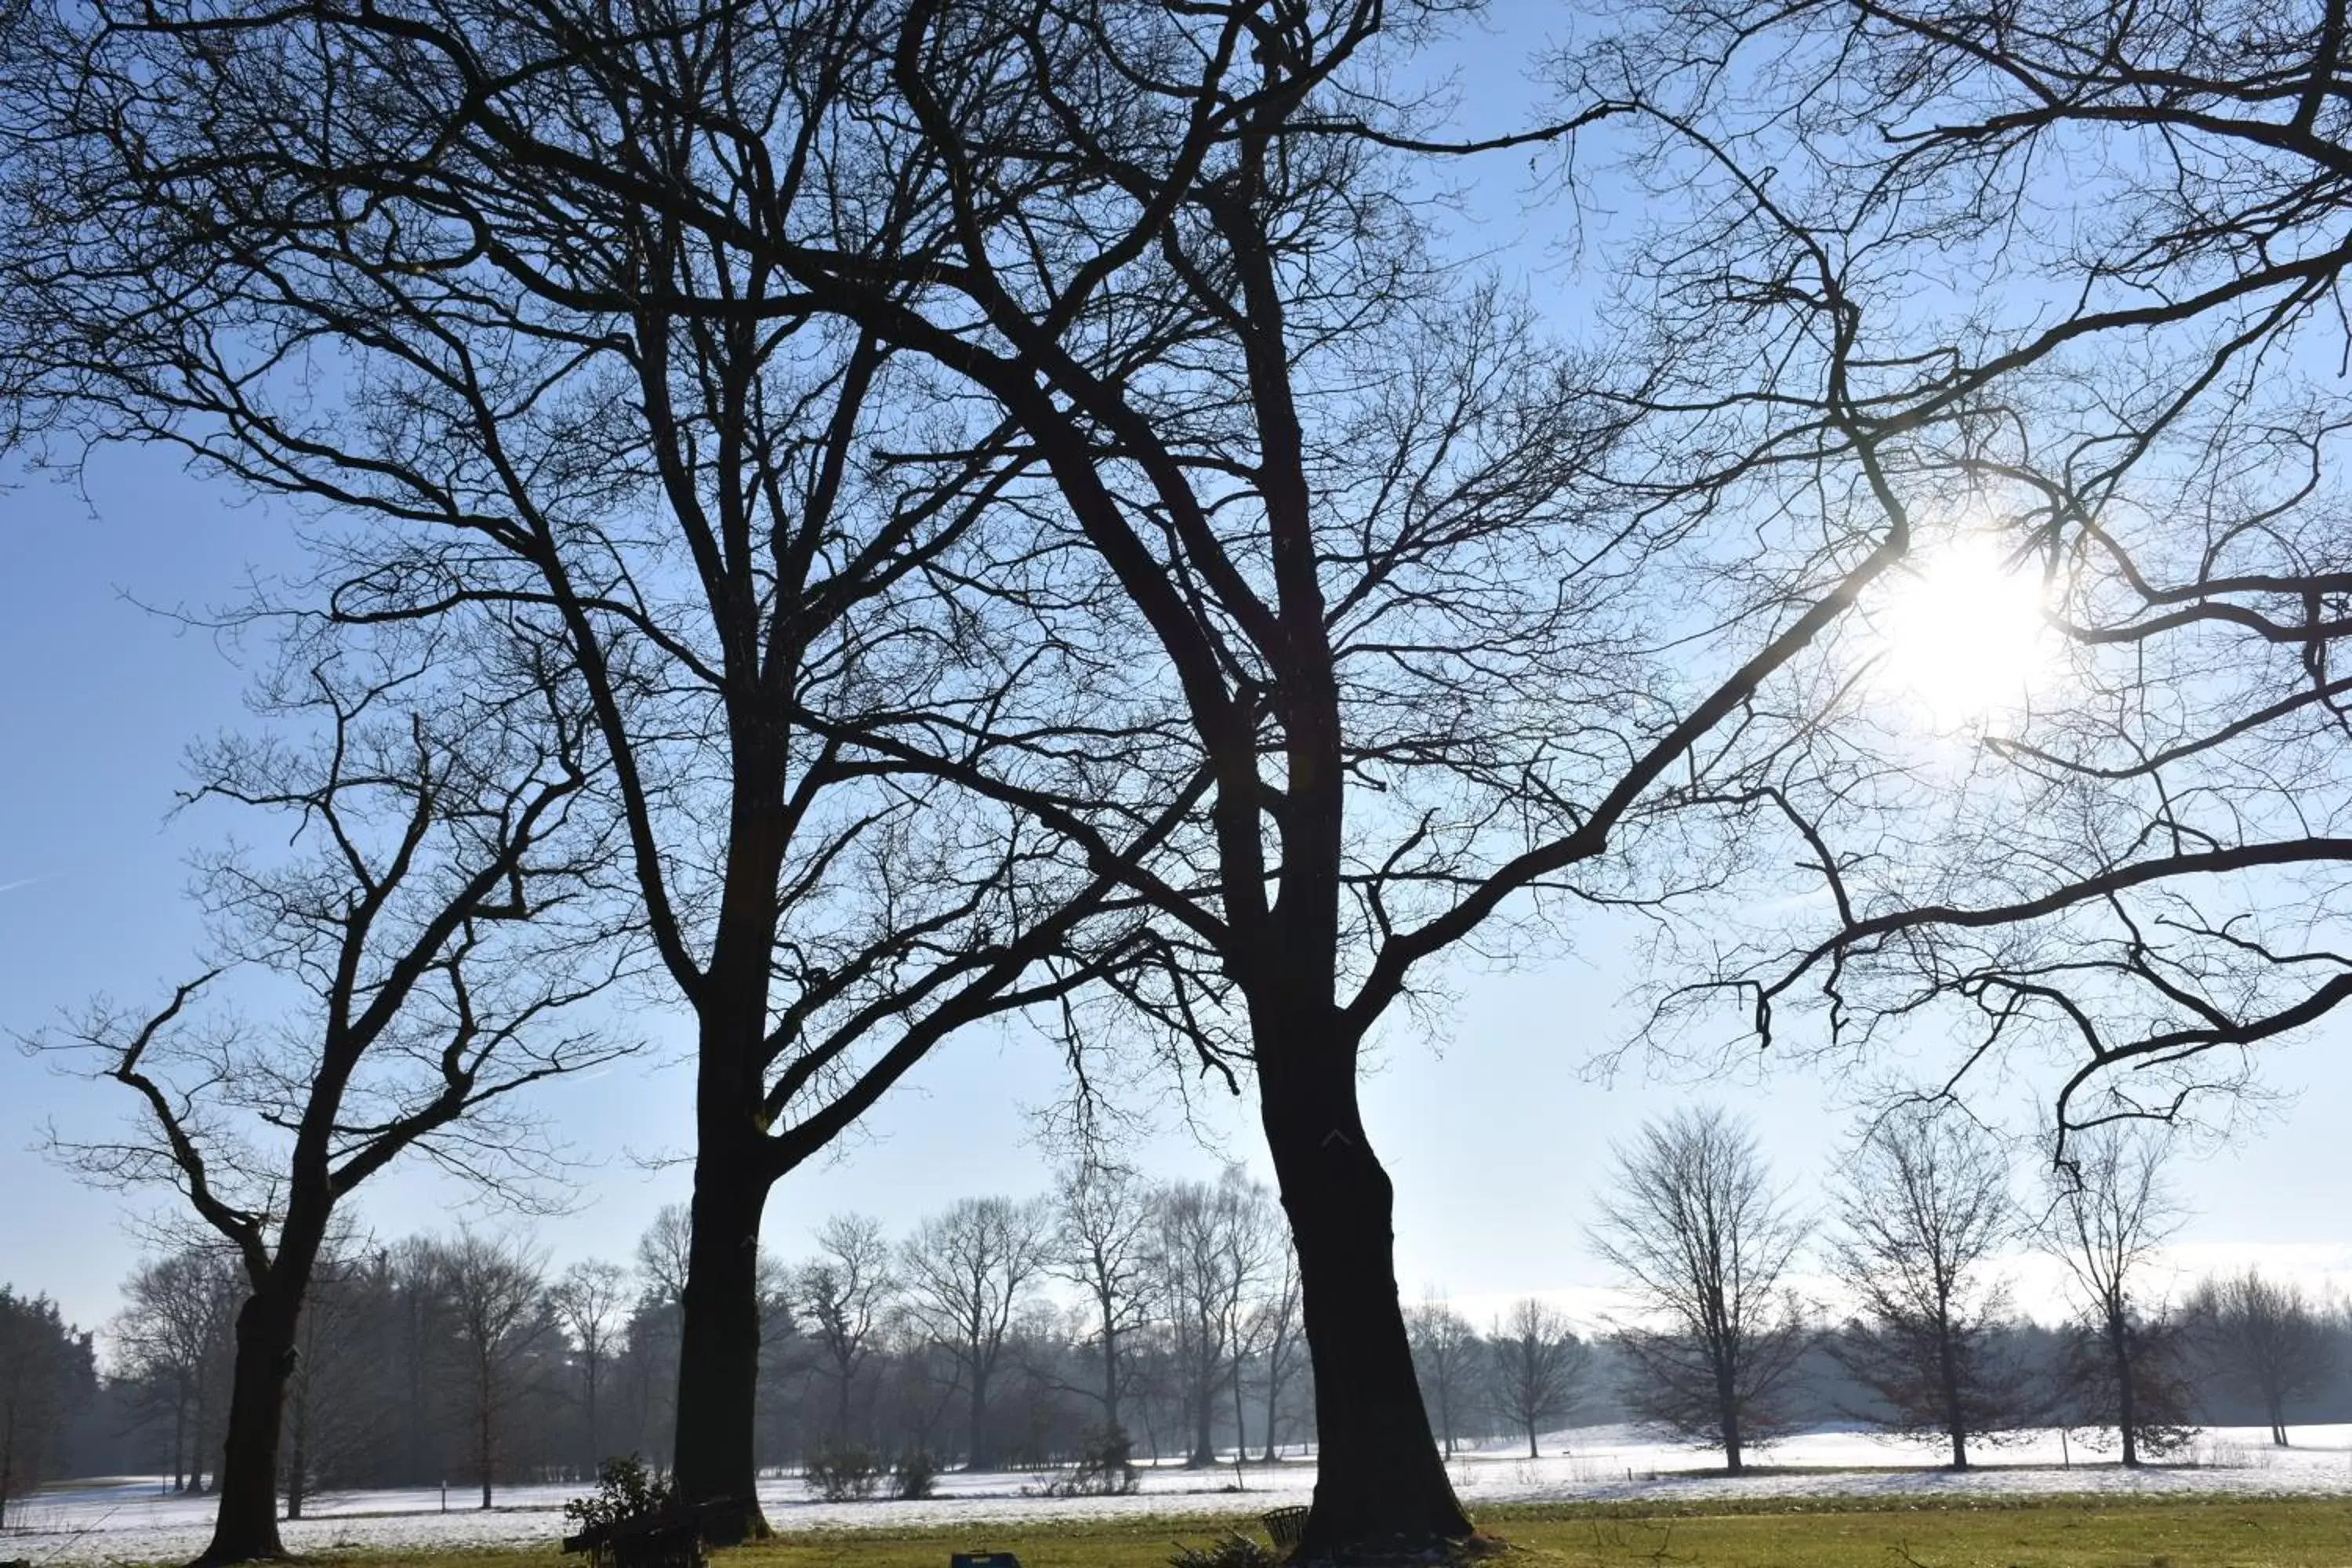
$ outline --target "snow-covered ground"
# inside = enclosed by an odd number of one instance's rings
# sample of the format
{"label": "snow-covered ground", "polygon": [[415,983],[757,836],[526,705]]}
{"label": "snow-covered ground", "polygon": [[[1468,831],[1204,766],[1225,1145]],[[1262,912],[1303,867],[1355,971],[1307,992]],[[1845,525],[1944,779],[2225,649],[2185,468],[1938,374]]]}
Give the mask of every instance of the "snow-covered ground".
{"label": "snow-covered ground", "polygon": [[[2262,1429],[2210,1428],[2172,1463],[2126,1473],[2110,1452],[2065,1443],[2053,1431],[1975,1454],[1979,1468],[1961,1475],[1933,1468],[1934,1450],[1860,1432],[1822,1431],[1789,1439],[1752,1457],[1767,1472],[1736,1479],[1692,1473],[1721,1461],[1708,1451],[1646,1439],[1622,1427],[1582,1428],[1546,1435],[1536,1460],[1510,1445],[1493,1445],[1449,1462],[1456,1488],[1468,1501],[1685,1500],[1719,1497],[1844,1496],[1973,1496],[2090,1492],[2352,1495],[2352,1426],[2295,1427],[2293,1448],[2274,1449]],[[970,1526],[973,1547],[990,1545],[988,1526],[1081,1515],[1228,1514],[1245,1516],[1308,1500],[1316,1473],[1311,1458],[1249,1468],[1239,1480],[1231,1466],[1217,1471],[1148,1468],[1135,1496],[1072,1500],[1040,1495],[1047,1476],[1014,1473],[948,1474],[932,1500],[834,1504],[814,1500],[796,1477],[764,1479],[760,1493],[769,1518],[779,1529]],[[312,1499],[305,1520],[283,1527],[289,1547],[304,1553],[351,1548],[404,1550],[551,1542],[562,1533],[562,1503],[582,1489],[570,1485],[502,1488],[491,1511],[474,1508],[475,1495],[453,1486],[445,1513],[438,1489],[341,1492]],[[154,1479],[121,1479],[63,1485],[14,1506],[0,1555],[40,1565],[187,1559],[209,1535],[212,1500],[167,1497]]]}

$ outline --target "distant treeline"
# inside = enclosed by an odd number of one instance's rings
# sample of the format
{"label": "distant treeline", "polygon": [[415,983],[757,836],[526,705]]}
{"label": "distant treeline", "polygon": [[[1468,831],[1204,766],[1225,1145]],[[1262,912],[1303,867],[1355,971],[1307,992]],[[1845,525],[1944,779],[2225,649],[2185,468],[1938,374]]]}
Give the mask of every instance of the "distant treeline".
{"label": "distant treeline", "polygon": [[[759,1389],[761,1464],[787,1469],[841,1445],[985,1468],[1052,1468],[1099,1450],[1106,1427],[1124,1432],[1137,1458],[1230,1464],[1237,1447],[1258,1460],[1314,1441],[1313,1394],[1299,1342],[1297,1284],[1277,1211],[1261,1189],[1232,1173],[1219,1183],[1156,1186],[1079,1174],[1046,1200],[968,1199],[897,1239],[854,1215],[827,1222],[808,1256],[762,1265],[766,1317]],[[590,1260],[551,1273],[523,1236],[472,1233],[343,1245],[308,1311],[289,1410],[285,1485],[292,1510],[315,1489],[448,1485],[486,1504],[503,1482],[585,1479],[605,1455],[669,1453],[687,1236],[683,1211],[665,1210],[625,1263]],[[153,1258],[125,1282],[125,1304],[96,1345],[45,1300],[0,1291],[0,1491],[20,1496],[45,1477],[153,1472],[189,1490],[206,1485],[221,1446],[240,1284],[233,1258],[200,1248]],[[1409,1312],[1420,1378],[1439,1439],[1450,1448],[1638,1415],[1623,1395],[1640,1363],[1624,1341],[1528,1300],[1483,1324],[1433,1300]],[[2146,1324],[2147,1344],[2162,1346],[2182,1410],[2203,1425],[2268,1425],[2272,1403],[2243,1351],[2246,1277],[2207,1281]],[[1862,1327],[1814,1318],[1772,1426],[1905,1423],[1856,1371]],[[2007,1319],[1978,1352],[2007,1366],[2019,1424],[2103,1425],[2071,1371],[2081,1331]],[[2352,1315],[2277,1291],[2266,1333],[2296,1336],[2289,1423],[2352,1419]]]}

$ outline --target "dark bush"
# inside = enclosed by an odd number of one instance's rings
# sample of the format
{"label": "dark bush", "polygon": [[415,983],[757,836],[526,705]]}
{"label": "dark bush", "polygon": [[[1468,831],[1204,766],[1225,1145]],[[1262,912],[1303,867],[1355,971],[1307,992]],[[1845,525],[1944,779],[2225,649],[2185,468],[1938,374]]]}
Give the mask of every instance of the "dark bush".
{"label": "dark bush", "polygon": [[808,1453],[804,1479],[808,1488],[828,1501],[865,1500],[873,1497],[884,1470],[879,1457],[872,1447],[847,1440],[824,1442]]}
{"label": "dark bush", "polygon": [[933,1497],[941,1467],[925,1448],[915,1447],[901,1451],[894,1462],[891,1472],[891,1496],[901,1500],[920,1500]]}
{"label": "dark bush", "polygon": [[599,1468],[596,1493],[565,1502],[564,1513],[576,1533],[658,1513],[673,1505],[676,1492],[668,1477],[635,1456],[608,1458]]}

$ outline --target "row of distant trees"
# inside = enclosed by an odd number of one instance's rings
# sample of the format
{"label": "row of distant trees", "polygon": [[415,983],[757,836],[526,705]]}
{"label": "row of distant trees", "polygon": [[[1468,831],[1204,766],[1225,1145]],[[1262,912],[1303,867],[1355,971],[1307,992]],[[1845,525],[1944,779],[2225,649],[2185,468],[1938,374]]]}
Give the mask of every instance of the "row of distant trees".
{"label": "row of distant trees", "polygon": [[[1964,1467],[1973,1445],[2053,1425],[2118,1433],[2126,1463],[2179,1447],[2197,1419],[2262,1423],[2284,1445],[2288,1426],[2352,1407],[2352,1313],[2252,1271],[2205,1279],[2174,1300],[2149,1265],[2179,1218],[2158,1139],[2125,1131],[2080,1140],[2032,1203],[2017,1199],[2006,1145],[1959,1119],[1906,1110],[1870,1123],[1817,1216],[1789,1205],[1744,1128],[1721,1113],[1677,1112],[1623,1146],[1594,1232],[1645,1312],[1638,1322],[1582,1331],[1540,1299],[1519,1300],[1485,1325],[1435,1299],[1408,1313],[1408,1332],[1431,1423],[1444,1450],[1510,1437],[1535,1454],[1544,1431],[1619,1418],[1718,1446],[1737,1469],[1752,1446],[1823,1420],[1855,1419],[1943,1446]],[[870,1217],[836,1215],[816,1229],[804,1257],[761,1258],[760,1463],[782,1468],[841,1447],[983,1468],[1057,1466],[1117,1437],[1150,1458],[1207,1465],[1315,1437],[1295,1265],[1276,1205],[1235,1169],[1213,1183],[1155,1184],[1081,1163],[1043,1198],[966,1198],[895,1239]],[[670,1442],[691,1220],[673,1206],[641,1237],[630,1264],[591,1258],[550,1274],[524,1238],[473,1234],[331,1247],[290,1383],[282,1487],[289,1517],[315,1489],[462,1482],[489,1507],[501,1479],[582,1478],[611,1453],[661,1453]],[[127,1280],[100,1387],[89,1343],[44,1302],[0,1295],[0,1492],[19,1491],[100,1447],[122,1468],[165,1469],[184,1491],[207,1487],[224,1435],[240,1280],[219,1250],[194,1247],[152,1259]],[[1997,1262],[2022,1244],[2059,1258],[2074,1282],[2072,1319],[2050,1328],[2020,1318]],[[1789,1286],[1793,1266],[1824,1263],[1852,1305],[1837,1321]]]}
{"label": "row of distant trees", "polygon": [[[1853,1411],[1898,1432],[1946,1444],[1954,1468],[1968,1467],[1970,1443],[2053,1423],[2114,1429],[2126,1467],[2185,1443],[2192,1417],[2197,1362],[2234,1397],[2252,1404],[2282,1446],[2289,1419],[2331,1384],[2347,1323],[2341,1310],[2323,1313],[2294,1286],[2247,1273],[2201,1282],[2183,1302],[2170,1302],[2153,1264],[2184,1215],[2164,1172],[2169,1145],[2161,1129],[2142,1121],[2111,1122],[2074,1136],[2057,1163],[2043,1163],[2039,1194],[2019,1201],[2007,1142],[1969,1119],[1913,1105],[1870,1121],[1831,1188],[1825,1215],[1803,1214],[1786,1200],[1746,1128],[1718,1111],[1681,1111],[1648,1126],[1619,1156],[1593,1234],[1647,1314],[1615,1338],[1631,1364],[1623,1395],[1632,1413],[1653,1425],[1719,1447],[1736,1473],[1748,1446],[1787,1431],[1801,1418],[1793,1394],[1808,1352],[1822,1347],[1870,1399]],[[1998,1258],[2023,1245],[2062,1265],[2073,1314],[2052,1356],[2021,1331]],[[1826,1342],[1789,1281],[1818,1233],[1817,1257],[1853,1303],[1851,1315]]]}

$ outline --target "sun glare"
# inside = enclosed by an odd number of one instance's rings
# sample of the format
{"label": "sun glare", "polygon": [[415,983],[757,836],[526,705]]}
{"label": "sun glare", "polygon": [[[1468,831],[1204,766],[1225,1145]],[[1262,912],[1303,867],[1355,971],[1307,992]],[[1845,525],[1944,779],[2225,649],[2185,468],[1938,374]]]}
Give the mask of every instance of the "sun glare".
{"label": "sun glare", "polygon": [[1919,551],[1900,570],[1883,597],[1867,614],[1875,654],[1874,682],[1884,693],[1916,703],[1937,729],[1965,726],[2023,703],[2053,669],[2053,639],[2044,618],[2044,587],[2037,573],[2011,567],[1996,538],[1985,533],[1965,533]]}

